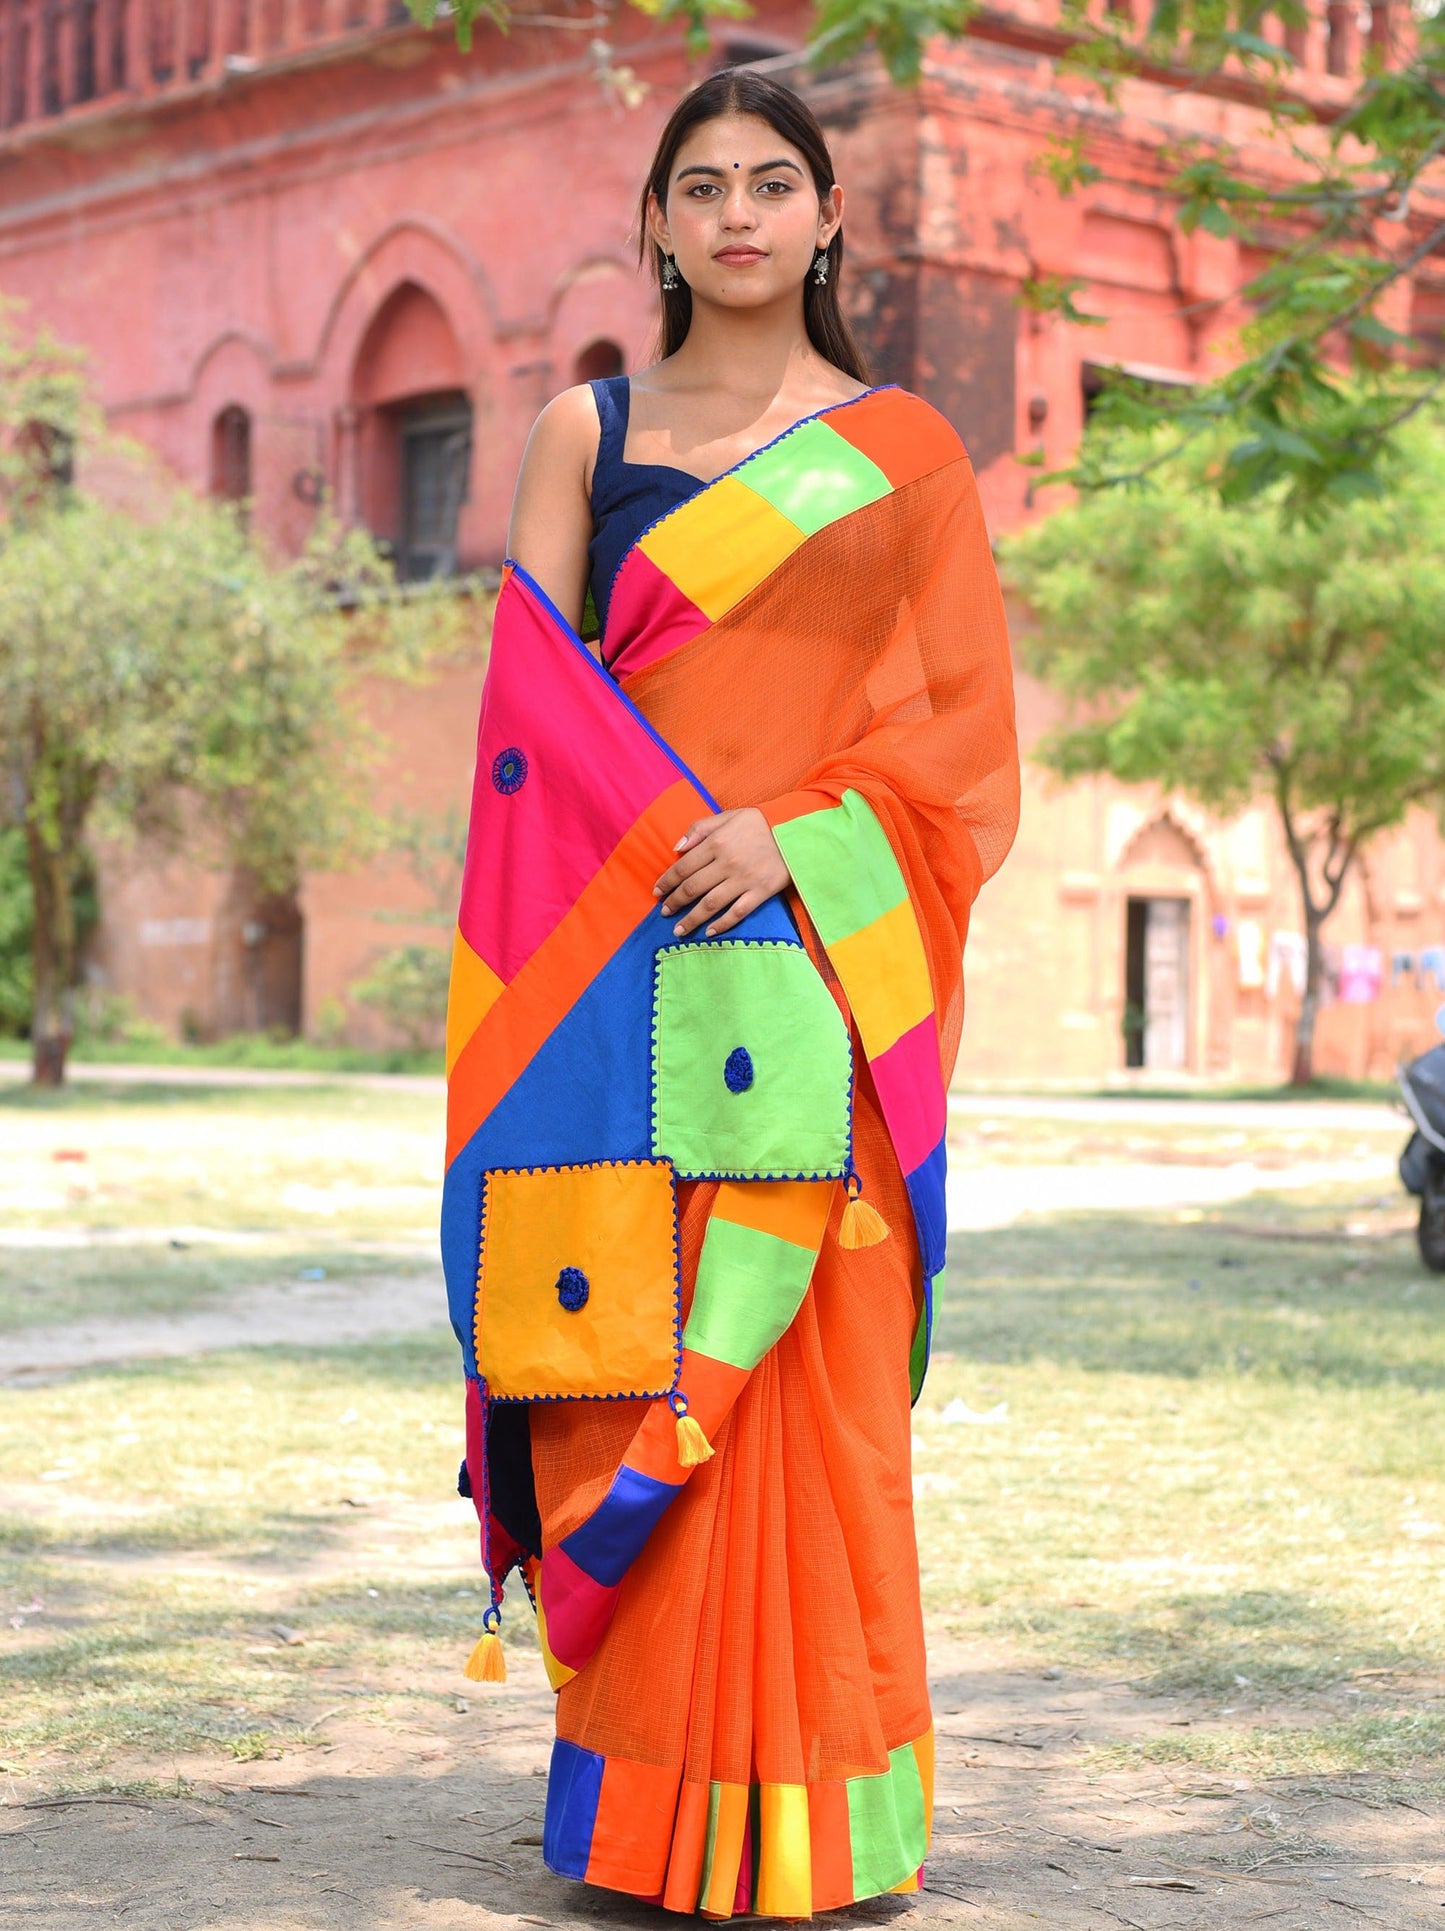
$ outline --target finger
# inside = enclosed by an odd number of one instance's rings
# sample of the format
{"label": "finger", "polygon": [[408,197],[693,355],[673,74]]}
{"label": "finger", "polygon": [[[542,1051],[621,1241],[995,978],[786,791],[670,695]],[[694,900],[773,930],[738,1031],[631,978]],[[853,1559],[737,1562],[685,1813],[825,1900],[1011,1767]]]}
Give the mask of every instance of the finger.
{"label": "finger", "polygon": [[703,894],[724,884],[728,876],[726,869],[716,864],[709,864],[683,879],[673,889],[659,909],[663,915],[669,915],[696,900]]}
{"label": "finger", "polygon": [[725,814],[716,814],[694,822],[673,849],[679,852],[690,849],[717,828],[722,822]]}
{"label": "finger", "polygon": [[733,901],[736,887],[724,882],[709,892],[674,926],[674,936],[684,936],[721,914]]}
{"label": "finger", "polygon": [[757,892],[746,892],[724,913],[706,927],[706,936],[713,937],[725,932],[740,923],[763,901]]}
{"label": "finger", "polygon": [[670,891],[680,882],[696,872],[699,868],[716,862],[716,849],[705,841],[679,858],[662,877],[654,888],[654,894],[660,896]]}

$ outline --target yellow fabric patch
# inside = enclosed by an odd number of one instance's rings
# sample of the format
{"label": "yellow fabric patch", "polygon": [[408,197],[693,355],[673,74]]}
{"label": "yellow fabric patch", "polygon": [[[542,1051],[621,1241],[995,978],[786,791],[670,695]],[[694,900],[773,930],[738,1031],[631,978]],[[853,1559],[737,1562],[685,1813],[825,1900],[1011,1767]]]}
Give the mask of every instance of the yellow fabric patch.
{"label": "yellow fabric patch", "polygon": [[828,948],[829,957],[845,989],[869,1059],[875,1059],[933,1011],[933,996],[926,958],[911,901],[906,899],[853,934],[833,942]]}
{"label": "yellow fabric patch", "polygon": [[812,1913],[810,1821],[807,1788],[802,1785],[779,1785],[763,1783],[760,1787],[760,1853],[755,1911],[764,1916],[807,1918]]}
{"label": "yellow fabric patch", "polygon": [[710,1915],[732,1917],[748,1814],[749,1788],[744,1784],[715,1783],[711,1788],[718,1796],[707,1889],[699,1901],[698,1911]]}
{"label": "yellow fabric patch", "polygon": [[460,1054],[504,988],[502,979],[480,958],[457,929],[454,937],[446,1021],[446,1070],[449,1075]]}
{"label": "yellow fabric patch", "polygon": [[934,1803],[935,1757],[935,1732],[931,1729],[914,1742],[912,1746],[920,1777],[923,1794],[926,1837],[925,1847],[931,1846]]}
{"label": "yellow fabric patch", "polygon": [[803,531],[735,477],[724,477],[671,515],[641,539],[639,547],[676,587],[712,620],[723,616],[805,540]]}
{"label": "yellow fabric patch", "polygon": [[486,1173],[474,1341],[478,1365],[492,1395],[510,1398],[656,1396],[672,1388],[679,1356],[675,1204],[672,1168],[665,1162],[640,1161]]}

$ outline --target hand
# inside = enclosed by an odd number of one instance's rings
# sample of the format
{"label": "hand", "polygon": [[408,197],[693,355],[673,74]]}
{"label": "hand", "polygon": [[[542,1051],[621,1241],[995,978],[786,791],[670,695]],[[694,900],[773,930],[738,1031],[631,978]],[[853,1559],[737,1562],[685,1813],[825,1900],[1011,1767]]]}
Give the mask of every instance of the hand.
{"label": "hand", "polygon": [[791,882],[791,875],[765,816],[756,808],[743,808],[696,821],[675,849],[682,854],[655,884],[654,894],[662,898],[661,913],[671,916],[687,904],[692,907],[673,929],[679,938],[705,924],[707,937],[726,931]]}

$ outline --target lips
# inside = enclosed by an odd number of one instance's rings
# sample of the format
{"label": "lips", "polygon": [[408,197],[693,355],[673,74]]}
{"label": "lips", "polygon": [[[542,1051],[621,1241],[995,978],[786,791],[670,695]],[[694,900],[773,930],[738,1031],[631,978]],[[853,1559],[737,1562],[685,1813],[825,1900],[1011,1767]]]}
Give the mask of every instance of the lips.
{"label": "lips", "polygon": [[746,265],[767,259],[765,252],[754,248],[729,248],[717,252],[714,256],[714,260],[724,265]]}

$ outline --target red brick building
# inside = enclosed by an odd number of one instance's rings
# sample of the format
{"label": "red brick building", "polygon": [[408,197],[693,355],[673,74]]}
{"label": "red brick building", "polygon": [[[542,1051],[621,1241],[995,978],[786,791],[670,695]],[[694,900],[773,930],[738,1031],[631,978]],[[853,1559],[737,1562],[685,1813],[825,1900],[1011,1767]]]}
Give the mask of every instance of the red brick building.
{"label": "red brick building", "polygon": [[[537,408],[566,383],[646,360],[653,306],[634,266],[634,197],[660,119],[693,76],[675,34],[623,8],[605,49],[582,11],[482,34],[471,56],[412,26],[392,0],[0,0],[0,291],[88,348],[109,417],[196,487],[252,501],[257,524],[284,547],[301,542],[323,494],[389,541],[412,576],[500,562],[514,471]],[[1016,452],[1068,457],[1103,365],[1123,364],[1187,382],[1216,367],[1240,318],[1230,297],[1250,265],[1232,242],[1177,232],[1164,186],[1164,146],[1188,130],[1274,165],[1244,76],[1183,90],[1167,76],[1130,82],[1113,110],[1061,73],[1055,0],[1020,0],[979,13],[965,39],[934,51],[919,89],[893,90],[869,64],[813,80],[793,62],[804,16],[767,0],[747,27],[720,29],[717,58],[767,59],[806,88],[829,128],[846,186],[854,307],[880,377],[920,390],[955,422],[970,447],[996,532],[1038,513]],[[1287,939],[1301,925],[1283,849],[1262,811],[1223,825],[1178,801],[1101,782],[1060,790],[1031,768],[1018,848],[979,908],[962,1078],[1098,1079],[1140,1059],[1157,1072],[1256,1078],[1283,1072],[1294,1002]],[[408,939],[436,941],[423,888],[400,861],[306,881],[297,906],[257,904],[244,883],[179,860],[108,853],[94,970],[151,1016],[206,1032],[292,1019],[377,1036],[347,991],[378,955]],[[396,746],[385,789],[396,808],[433,825],[465,807],[480,662],[378,701],[378,718]],[[1445,939],[1445,853],[1423,815],[1371,852],[1328,936],[1416,958]],[[1325,1014],[1321,1059],[1341,1072],[1386,1071],[1402,1047],[1427,1043],[1445,990],[1414,967],[1375,999]],[[1323,115],[1349,95],[1364,32],[1388,48],[1404,0],[1359,9],[1332,1],[1296,42],[1301,96]],[[1108,319],[1088,331],[1020,309],[1019,284],[1044,275],[1083,277],[1080,305]],[[1066,200],[1036,167],[1048,141],[1082,131],[1101,179]],[[1437,336],[1445,310],[1445,264],[1427,263],[1390,318]],[[1025,743],[1049,716],[1047,694],[1020,681]],[[1148,1020],[1125,1040],[1125,1007]]]}

